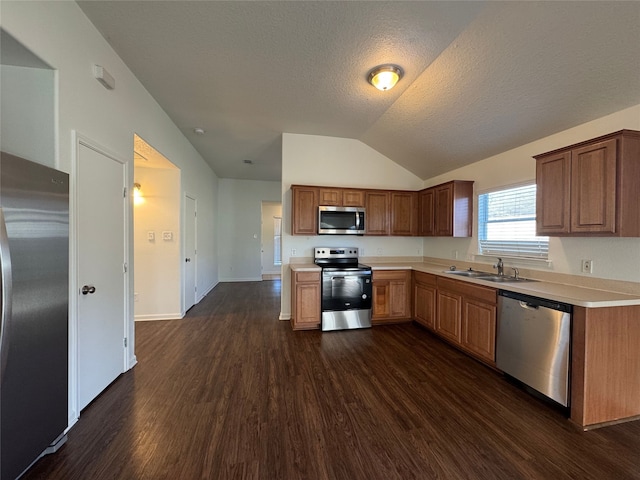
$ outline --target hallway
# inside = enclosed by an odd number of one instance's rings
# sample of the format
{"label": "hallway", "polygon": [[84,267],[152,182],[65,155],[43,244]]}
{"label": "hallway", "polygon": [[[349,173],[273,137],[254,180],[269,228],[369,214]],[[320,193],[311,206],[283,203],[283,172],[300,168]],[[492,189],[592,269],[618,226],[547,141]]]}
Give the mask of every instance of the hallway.
{"label": "hallway", "polygon": [[348,332],[293,332],[288,322],[277,321],[280,308],[280,281],[221,283],[182,320],[136,323],[138,365],[118,379],[82,413],[79,423],[70,431],[68,442],[58,453],[42,459],[23,479],[27,480],[182,479],[346,480],[391,479],[640,479],[640,421],[583,433],[576,430],[561,414],[505,381],[502,377],[410,323]]}

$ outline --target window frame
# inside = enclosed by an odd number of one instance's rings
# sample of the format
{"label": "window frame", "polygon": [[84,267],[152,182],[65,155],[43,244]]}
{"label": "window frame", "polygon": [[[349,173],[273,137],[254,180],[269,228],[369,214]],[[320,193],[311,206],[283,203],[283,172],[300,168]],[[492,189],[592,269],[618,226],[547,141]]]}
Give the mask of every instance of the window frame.
{"label": "window frame", "polygon": [[[536,179],[514,184],[502,185],[478,192],[477,199],[477,250],[479,256],[510,258],[536,262],[549,262],[549,236],[535,236],[536,240],[526,241],[528,240],[506,240],[502,242],[498,240],[494,240],[495,243],[502,243],[510,248],[500,250],[497,248],[487,250],[487,246],[483,250],[482,241],[488,241],[486,237],[488,225],[492,223],[488,221],[488,209],[483,209],[481,197],[485,195],[512,190],[524,187],[536,187]],[[519,221],[535,221],[536,215],[535,210],[532,216],[524,217]],[[528,243],[530,248],[523,248],[522,253],[518,253],[519,248],[527,245]],[[513,222],[515,220],[504,220],[505,222],[509,221]]]}

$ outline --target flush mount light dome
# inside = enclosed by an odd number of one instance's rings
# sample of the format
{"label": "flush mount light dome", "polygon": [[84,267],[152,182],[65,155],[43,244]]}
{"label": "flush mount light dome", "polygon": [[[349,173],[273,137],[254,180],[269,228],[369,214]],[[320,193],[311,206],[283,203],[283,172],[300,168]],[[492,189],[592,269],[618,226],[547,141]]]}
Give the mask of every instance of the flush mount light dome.
{"label": "flush mount light dome", "polygon": [[382,91],[390,90],[403,76],[403,70],[398,66],[389,64],[375,67],[369,74],[368,81],[376,88]]}

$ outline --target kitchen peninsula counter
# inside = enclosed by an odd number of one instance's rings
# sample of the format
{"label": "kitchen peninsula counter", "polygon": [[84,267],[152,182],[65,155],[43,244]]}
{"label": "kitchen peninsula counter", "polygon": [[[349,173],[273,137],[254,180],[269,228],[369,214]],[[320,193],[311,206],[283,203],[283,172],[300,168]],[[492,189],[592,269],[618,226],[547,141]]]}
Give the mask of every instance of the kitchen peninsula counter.
{"label": "kitchen peninsula counter", "polygon": [[[443,277],[482,285],[488,287],[516,292],[588,308],[616,307],[640,305],[640,294],[636,295],[561,283],[557,283],[546,280],[538,280],[530,282],[496,282],[446,273],[447,266],[439,264],[422,262],[378,262],[364,261],[375,270],[400,270],[407,269],[432,274]],[[487,267],[483,267],[478,267],[478,270],[486,271]],[[459,271],[465,268],[458,268]]]}

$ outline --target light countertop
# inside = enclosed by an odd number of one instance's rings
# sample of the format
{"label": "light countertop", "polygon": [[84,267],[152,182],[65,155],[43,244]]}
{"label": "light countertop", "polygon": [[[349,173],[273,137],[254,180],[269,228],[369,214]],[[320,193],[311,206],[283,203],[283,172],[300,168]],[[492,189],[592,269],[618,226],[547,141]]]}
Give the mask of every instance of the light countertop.
{"label": "light countertop", "polygon": [[[446,272],[446,267],[437,264],[414,262],[397,262],[383,263],[367,262],[367,265],[371,266],[373,270],[413,270],[485,286],[534,296],[588,308],[615,307],[640,305],[640,296],[633,295],[545,281],[514,283],[499,283],[473,278],[456,276]],[[320,267],[310,262],[290,265],[292,271],[321,271]]]}

